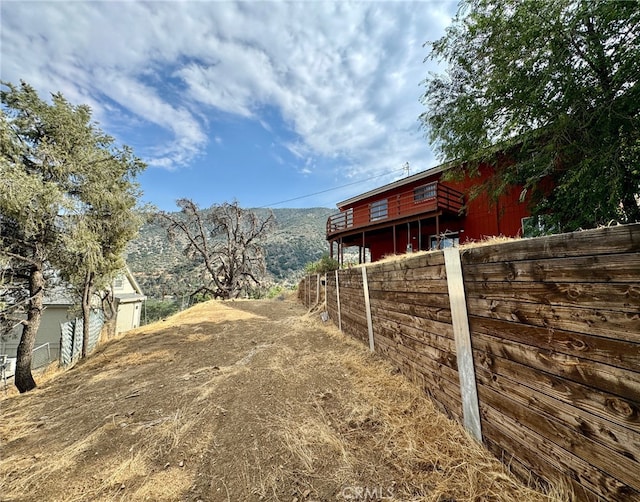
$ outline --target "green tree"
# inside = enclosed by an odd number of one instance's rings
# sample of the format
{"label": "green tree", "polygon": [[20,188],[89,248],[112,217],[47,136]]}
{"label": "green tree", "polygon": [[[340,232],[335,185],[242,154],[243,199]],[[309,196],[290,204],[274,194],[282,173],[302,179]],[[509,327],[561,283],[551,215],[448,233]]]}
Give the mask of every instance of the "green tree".
{"label": "green tree", "polygon": [[339,262],[331,257],[325,252],[320,259],[312,263],[308,263],[305,267],[305,273],[310,275],[317,274],[322,274],[334,271],[340,268]]}
{"label": "green tree", "polygon": [[[170,240],[183,239],[186,243],[182,253],[201,268],[201,282],[191,295],[192,297],[201,293],[224,299],[237,298],[242,292],[246,293],[254,286],[259,286],[262,278],[266,271],[263,244],[268,231],[274,227],[274,218],[272,213],[260,218],[254,211],[242,209],[237,202],[215,205],[204,212],[190,199],[181,199],[176,202],[181,211],[177,213],[160,212],[160,217],[166,226]],[[194,282],[199,279],[193,276]]]}
{"label": "green tree", "polygon": [[4,181],[0,187],[0,254],[9,261],[9,269],[17,271],[12,277],[22,279],[22,287],[27,293],[23,308],[27,318],[21,320],[23,329],[18,348],[15,383],[21,393],[36,387],[31,371],[31,354],[42,315],[44,293],[47,283],[46,271],[54,269],[67,278],[81,277],[89,291],[95,284],[95,278],[108,274],[119,261],[115,256],[122,247],[121,241],[129,235],[128,230],[119,233],[123,227],[130,228],[131,222],[123,223],[136,191],[131,179],[144,166],[127,148],[115,149],[113,139],[103,134],[91,121],[91,111],[86,105],[73,106],[60,94],[53,94],[51,104],[41,100],[34,89],[25,82],[18,87],[6,83],[0,93],[2,107],[0,111],[0,178]]}
{"label": "green tree", "polygon": [[444,37],[431,44],[430,57],[449,65],[445,73],[429,75],[424,82],[426,89],[422,100],[427,109],[420,117],[429,139],[444,160],[457,160],[462,164],[457,174],[475,174],[480,161],[496,164],[495,175],[483,188],[495,197],[512,184],[522,184],[532,197],[534,215],[543,215],[552,226],[562,231],[596,226],[612,220],[631,222],[640,220],[638,197],[640,186],[640,7],[639,1],[581,0],[465,0]]}
{"label": "green tree", "polygon": [[120,149],[114,147],[112,138],[103,135],[94,129],[92,134],[88,135],[85,147],[89,151],[84,166],[86,170],[76,188],[74,213],[68,217],[74,222],[70,232],[66,236],[67,248],[62,269],[64,278],[76,287],[79,293],[83,322],[83,336],[82,357],[86,357],[89,343],[89,321],[93,298],[97,290],[107,290],[115,277],[125,266],[123,256],[128,242],[135,238],[143,222],[142,214],[138,209],[139,192],[135,177],[145,167],[127,147]]}

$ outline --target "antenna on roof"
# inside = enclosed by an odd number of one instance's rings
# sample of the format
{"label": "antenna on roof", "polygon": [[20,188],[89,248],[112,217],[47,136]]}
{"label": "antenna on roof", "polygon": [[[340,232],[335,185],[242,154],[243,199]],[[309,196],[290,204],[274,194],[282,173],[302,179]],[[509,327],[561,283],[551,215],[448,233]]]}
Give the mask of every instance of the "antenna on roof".
{"label": "antenna on roof", "polygon": [[409,176],[410,172],[410,166],[408,161],[404,163],[402,169],[406,172],[406,176]]}

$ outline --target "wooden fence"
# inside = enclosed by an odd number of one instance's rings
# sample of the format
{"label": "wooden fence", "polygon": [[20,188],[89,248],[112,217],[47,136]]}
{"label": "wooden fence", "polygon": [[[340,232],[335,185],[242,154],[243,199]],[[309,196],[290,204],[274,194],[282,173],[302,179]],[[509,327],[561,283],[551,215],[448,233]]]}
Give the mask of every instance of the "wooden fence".
{"label": "wooden fence", "polygon": [[572,487],[578,500],[640,501],[640,224],[634,224],[574,233],[427,253],[397,261],[375,263],[303,279],[299,289],[300,300],[311,308],[318,306],[345,333],[362,341],[375,351],[381,353],[424,389],[442,411],[460,422],[490,450],[524,479],[564,481]]}

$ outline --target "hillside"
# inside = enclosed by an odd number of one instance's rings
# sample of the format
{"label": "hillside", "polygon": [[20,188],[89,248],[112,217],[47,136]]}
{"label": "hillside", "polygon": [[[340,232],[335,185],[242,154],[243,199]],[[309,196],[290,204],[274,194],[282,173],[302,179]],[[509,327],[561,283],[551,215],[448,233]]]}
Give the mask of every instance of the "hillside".
{"label": "hillside", "polygon": [[[73,368],[39,384],[39,388],[25,395],[0,396],[2,415],[0,422],[0,498],[7,502],[56,501],[147,501],[168,502],[269,501],[412,500],[437,501],[550,502],[554,500],[524,487],[508,474],[505,467],[467,435],[461,426],[443,416],[423,392],[362,346],[311,316],[303,306],[291,300],[205,302],[175,316],[110,341]],[[366,488],[371,496],[357,496]]]}
{"label": "hillside", "polygon": [[[307,263],[315,261],[328,251],[328,245],[325,239],[326,219],[336,210],[328,208],[312,208],[296,209],[285,208],[281,209],[255,209],[258,214],[266,216],[272,210],[276,220],[276,229],[268,234],[265,249],[268,276],[263,279],[268,283],[276,283],[289,285],[297,283]],[[165,295],[182,295],[191,291],[193,285],[199,283],[192,265],[181,254],[182,242],[170,243],[164,229],[155,221],[143,226],[137,239],[130,244],[127,259],[127,263],[147,296],[159,298]]]}

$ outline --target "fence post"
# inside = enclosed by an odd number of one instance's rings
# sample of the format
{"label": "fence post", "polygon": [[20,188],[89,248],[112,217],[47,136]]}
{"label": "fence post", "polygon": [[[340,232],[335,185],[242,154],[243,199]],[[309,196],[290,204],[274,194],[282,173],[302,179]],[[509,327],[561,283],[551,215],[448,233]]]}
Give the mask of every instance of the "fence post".
{"label": "fence post", "polygon": [[337,305],[338,323],[339,330],[342,332],[341,311],[340,295],[339,288],[339,274],[338,270],[335,270],[336,292]]}
{"label": "fence post", "polygon": [[369,341],[369,347],[371,352],[375,351],[371,312],[369,292],[367,276],[366,266],[362,266],[362,270],[363,288],[365,304],[368,329]]}
{"label": "fence post", "polygon": [[319,305],[320,285],[320,275],[318,272],[316,275],[316,300],[315,305],[317,306]]}
{"label": "fence post", "polygon": [[477,441],[482,442],[482,435],[474,364],[465,294],[459,248],[444,248],[444,257],[452,319],[456,348],[457,363],[462,397],[464,427]]}
{"label": "fence post", "polygon": [[327,281],[327,273],[325,273],[324,276],[324,309],[323,309],[326,313],[327,309],[327,290],[328,286]]}

